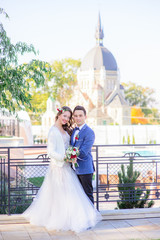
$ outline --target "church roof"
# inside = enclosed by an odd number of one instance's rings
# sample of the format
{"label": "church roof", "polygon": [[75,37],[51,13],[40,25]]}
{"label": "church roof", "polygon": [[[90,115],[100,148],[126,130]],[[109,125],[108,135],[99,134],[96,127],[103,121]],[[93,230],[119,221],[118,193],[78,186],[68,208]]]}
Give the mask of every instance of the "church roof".
{"label": "church roof", "polygon": [[124,97],[122,96],[121,91],[120,93],[117,87],[115,87],[115,88],[112,92],[112,93],[107,96],[105,100],[105,105],[107,105],[111,104],[111,101],[112,103],[117,96],[118,96],[119,99],[121,103],[121,105],[127,105],[128,107],[128,104]]}
{"label": "church roof", "polygon": [[98,70],[100,70],[104,65],[105,69],[106,70],[117,71],[117,64],[115,59],[111,52],[106,48],[103,45],[103,41],[104,35],[103,30],[101,26],[101,22],[100,15],[99,13],[99,17],[95,35],[96,39],[96,46],[89,51],[84,58],[81,65],[80,69],[83,71],[91,69]]}
{"label": "church roof", "polygon": [[90,50],[86,55],[83,60],[80,69],[83,71],[88,70],[92,68],[95,70],[100,70],[103,65],[105,68],[105,70],[117,71],[117,64],[115,59],[111,52],[106,48],[102,46],[96,46]]}

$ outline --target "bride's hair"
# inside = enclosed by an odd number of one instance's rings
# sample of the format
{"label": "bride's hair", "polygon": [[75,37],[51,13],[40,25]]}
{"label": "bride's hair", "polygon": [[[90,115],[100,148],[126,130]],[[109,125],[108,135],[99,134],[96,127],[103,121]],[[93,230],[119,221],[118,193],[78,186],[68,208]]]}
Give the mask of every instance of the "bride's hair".
{"label": "bride's hair", "polygon": [[70,118],[68,122],[69,123],[67,123],[63,125],[62,126],[64,130],[68,132],[69,135],[71,135],[73,130],[73,126],[72,128],[73,122],[72,115],[72,111],[69,107],[65,106],[61,107],[63,108],[58,108],[57,110],[58,112],[55,118],[56,122],[58,118],[58,117],[63,113],[66,111],[70,112]]}

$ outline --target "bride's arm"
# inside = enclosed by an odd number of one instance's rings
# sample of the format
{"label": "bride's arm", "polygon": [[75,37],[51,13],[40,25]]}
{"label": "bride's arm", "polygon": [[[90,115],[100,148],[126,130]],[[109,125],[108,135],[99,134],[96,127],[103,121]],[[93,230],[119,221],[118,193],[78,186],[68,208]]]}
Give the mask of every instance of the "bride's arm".
{"label": "bride's arm", "polygon": [[56,160],[57,161],[64,161],[64,155],[62,150],[62,154],[58,153],[57,150],[57,146],[62,143],[59,141],[59,137],[56,132],[56,131],[51,130],[49,133],[48,138],[48,142],[47,151],[50,158],[52,159],[52,158]]}

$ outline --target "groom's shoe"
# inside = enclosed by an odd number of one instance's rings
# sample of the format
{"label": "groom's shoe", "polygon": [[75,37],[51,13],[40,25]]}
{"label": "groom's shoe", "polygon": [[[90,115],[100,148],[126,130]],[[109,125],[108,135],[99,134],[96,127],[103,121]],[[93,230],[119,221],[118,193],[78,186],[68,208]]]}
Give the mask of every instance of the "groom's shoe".
{"label": "groom's shoe", "polygon": [[88,228],[87,229],[87,230],[91,230],[91,227],[90,227]]}

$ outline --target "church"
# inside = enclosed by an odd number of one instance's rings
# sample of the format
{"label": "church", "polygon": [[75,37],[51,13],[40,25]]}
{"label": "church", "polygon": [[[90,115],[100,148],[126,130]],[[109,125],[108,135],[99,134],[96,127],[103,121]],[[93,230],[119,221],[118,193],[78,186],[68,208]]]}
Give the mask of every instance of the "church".
{"label": "church", "polygon": [[86,108],[87,112],[87,123],[93,126],[102,125],[116,124],[121,125],[127,125],[131,124],[131,110],[129,105],[125,99],[124,93],[124,89],[119,80],[119,70],[115,59],[111,52],[106,48],[103,45],[104,32],[101,26],[101,19],[99,14],[98,22],[95,35],[96,41],[96,46],[89,51],[84,58],[79,69],[77,73],[77,85],[74,89],[74,95],[68,104],[72,109],[77,105],[82,105]]}

